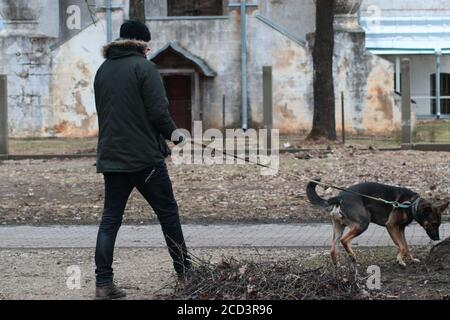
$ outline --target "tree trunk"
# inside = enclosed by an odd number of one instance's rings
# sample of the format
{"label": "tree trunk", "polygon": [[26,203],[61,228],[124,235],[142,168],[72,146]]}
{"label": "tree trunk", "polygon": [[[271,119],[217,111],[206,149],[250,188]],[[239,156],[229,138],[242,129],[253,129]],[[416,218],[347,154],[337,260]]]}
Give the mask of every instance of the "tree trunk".
{"label": "tree trunk", "polygon": [[316,0],[316,29],[314,41],[313,55],[314,73],[314,81],[313,85],[314,95],[314,105],[313,126],[308,138],[316,140],[322,138],[330,140],[336,140],[335,107],[335,101],[333,75],[334,27],[333,29],[334,15],[335,0]]}
{"label": "tree trunk", "polygon": [[431,250],[427,258],[427,265],[429,266],[436,267],[440,269],[450,269],[450,237],[435,245]]}
{"label": "tree trunk", "polygon": [[130,0],[130,14],[129,12],[130,19],[137,20],[143,23],[145,23],[145,0]]}

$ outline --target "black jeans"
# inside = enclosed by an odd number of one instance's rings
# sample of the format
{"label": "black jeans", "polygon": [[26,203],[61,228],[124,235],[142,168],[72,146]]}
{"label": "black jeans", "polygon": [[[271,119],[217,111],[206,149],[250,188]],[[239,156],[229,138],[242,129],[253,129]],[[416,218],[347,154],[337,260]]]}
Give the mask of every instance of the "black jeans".
{"label": "black jeans", "polygon": [[166,165],[163,161],[161,164],[143,171],[134,173],[104,173],[105,187],[105,202],[103,214],[99,229],[95,256],[96,270],[96,283],[97,287],[101,287],[110,286],[113,281],[113,270],[112,268],[114,248],[117,234],[122,222],[125,207],[132,190],[136,187],[153,209],[157,215],[171,256],[173,260],[175,271],[180,274],[185,272],[190,266],[178,212],[178,206],[173,194],[172,185],[167,169]]}

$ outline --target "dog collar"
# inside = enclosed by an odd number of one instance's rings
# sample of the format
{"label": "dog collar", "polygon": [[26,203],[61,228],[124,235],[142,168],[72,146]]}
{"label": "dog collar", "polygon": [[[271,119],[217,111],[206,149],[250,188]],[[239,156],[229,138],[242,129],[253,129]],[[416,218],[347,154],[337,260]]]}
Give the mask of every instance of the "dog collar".
{"label": "dog collar", "polygon": [[411,204],[408,211],[411,215],[411,219],[412,217],[415,221],[417,210],[418,210],[418,206],[421,199],[421,197],[420,196],[416,198]]}

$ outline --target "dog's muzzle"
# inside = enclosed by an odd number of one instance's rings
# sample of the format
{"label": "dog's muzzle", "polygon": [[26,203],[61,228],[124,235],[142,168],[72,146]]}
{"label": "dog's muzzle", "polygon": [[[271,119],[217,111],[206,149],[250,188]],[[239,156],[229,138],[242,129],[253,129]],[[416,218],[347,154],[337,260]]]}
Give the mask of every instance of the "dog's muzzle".
{"label": "dog's muzzle", "polygon": [[439,229],[435,230],[437,229],[425,229],[427,234],[432,240],[436,241],[440,240]]}

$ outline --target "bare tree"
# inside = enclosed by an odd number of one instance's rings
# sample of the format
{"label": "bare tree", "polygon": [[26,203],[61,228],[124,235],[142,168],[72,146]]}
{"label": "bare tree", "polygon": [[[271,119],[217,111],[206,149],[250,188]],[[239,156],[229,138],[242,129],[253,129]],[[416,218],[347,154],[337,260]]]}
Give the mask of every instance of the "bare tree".
{"label": "bare tree", "polygon": [[313,127],[307,139],[318,139],[323,138],[331,140],[336,140],[335,108],[335,99],[333,77],[333,62],[334,40],[334,27],[333,29],[335,0],[316,0],[316,28],[313,51],[314,79],[313,87],[314,91],[314,104]]}
{"label": "bare tree", "polygon": [[129,15],[131,20],[132,19],[137,20],[143,23],[145,23],[145,0],[130,0],[130,11]]}

